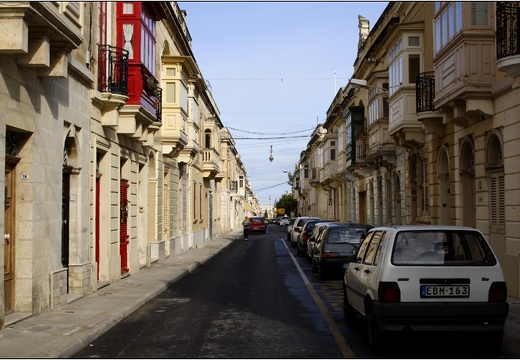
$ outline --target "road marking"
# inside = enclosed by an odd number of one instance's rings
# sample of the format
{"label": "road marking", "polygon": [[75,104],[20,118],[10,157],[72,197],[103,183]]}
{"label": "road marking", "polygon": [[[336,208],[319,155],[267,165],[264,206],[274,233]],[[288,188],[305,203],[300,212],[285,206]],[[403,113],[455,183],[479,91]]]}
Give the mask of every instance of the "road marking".
{"label": "road marking", "polygon": [[296,259],[288,247],[284,240],[280,240],[283,244],[287,250],[310,293],[321,312],[339,348],[345,358],[356,358],[353,352],[345,340],[330,313],[310,282],[298,263]]}

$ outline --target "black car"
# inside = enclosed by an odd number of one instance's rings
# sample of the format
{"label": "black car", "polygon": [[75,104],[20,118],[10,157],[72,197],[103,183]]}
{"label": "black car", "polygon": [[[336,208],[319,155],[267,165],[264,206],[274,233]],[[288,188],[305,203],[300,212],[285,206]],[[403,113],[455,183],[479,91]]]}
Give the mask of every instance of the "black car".
{"label": "black car", "polygon": [[353,261],[357,250],[366,233],[373,227],[369,225],[352,223],[329,223],[324,225],[324,228],[317,240],[318,243],[312,257],[312,268],[314,272],[318,272],[320,279],[324,279],[330,276],[339,277],[343,276],[345,269],[349,262]]}

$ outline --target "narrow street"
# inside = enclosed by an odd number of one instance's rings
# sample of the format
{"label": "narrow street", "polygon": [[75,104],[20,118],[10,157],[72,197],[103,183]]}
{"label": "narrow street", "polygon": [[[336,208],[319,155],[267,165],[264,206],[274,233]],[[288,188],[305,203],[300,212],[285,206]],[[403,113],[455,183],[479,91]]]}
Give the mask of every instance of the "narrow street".
{"label": "narrow street", "polygon": [[469,336],[432,336],[414,337],[406,335],[395,339],[395,346],[376,354],[367,344],[365,323],[361,320],[348,326],[343,319],[341,278],[332,278],[326,281],[319,280],[306,259],[298,256],[286,240],[285,227],[269,225],[267,234],[251,234],[248,241],[236,240],[223,251],[188,276],[184,277],[74,356],[76,358],[343,358],[347,357],[366,358],[458,358],[477,358],[481,356]]}
{"label": "narrow street", "polygon": [[182,279],[160,295],[137,311],[75,356],[81,358],[95,357],[112,358],[311,358],[344,358],[327,323],[303,281],[285,244],[285,228],[270,224],[268,234],[250,235],[249,241],[237,241],[192,274]]}

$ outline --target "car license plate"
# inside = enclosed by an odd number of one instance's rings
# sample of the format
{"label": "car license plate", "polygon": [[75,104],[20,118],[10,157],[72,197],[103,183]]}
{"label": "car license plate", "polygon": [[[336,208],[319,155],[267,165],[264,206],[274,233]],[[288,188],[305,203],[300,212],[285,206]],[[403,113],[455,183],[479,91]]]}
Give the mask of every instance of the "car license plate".
{"label": "car license plate", "polygon": [[469,285],[422,285],[420,289],[421,291],[421,298],[438,297],[469,297],[469,292],[470,290]]}

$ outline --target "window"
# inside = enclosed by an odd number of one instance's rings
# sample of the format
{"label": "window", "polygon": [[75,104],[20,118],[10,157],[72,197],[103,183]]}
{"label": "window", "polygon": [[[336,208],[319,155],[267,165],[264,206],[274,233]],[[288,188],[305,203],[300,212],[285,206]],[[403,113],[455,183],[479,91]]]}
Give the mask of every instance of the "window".
{"label": "window", "polygon": [[396,45],[392,47],[389,53],[389,60],[390,64],[389,69],[389,95],[392,95],[402,84],[402,59],[401,55],[402,49],[402,41],[400,38]]}
{"label": "window", "polygon": [[491,217],[491,224],[493,227],[502,226],[506,224],[505,215],[505,179],[503,174],[494,174],[490,177]]}
{"label": "window", "polygon": [[336,160],[336,148],[335,150],[336,143],[335,141],[331,141],[330,144],[331,147],[330,152],[330,160],[332,161]]}
{"label": "window", "polygon": [[408,69],[409,73],[408,75],[409,83],[415,83],[417,75],[420,73],[420,55],[416,54],[410,54],[408,58]]}
{"label": "window", "polygon": [[426,158],[422,158],[420,161],[419,186],[419,195],[421,210],[423,212],[429,212],[428,184],[428,163]]}
{"label": "window", "polygon": [[206,149],[210,149],[212,147],[211,144],[211,130],[207,129],[205,131],[205,147]]}
{"label": "window", "polygon": [[471,11],[472,19],[472,25],[475,26],[487,26],[488,24],[488,6],[487,2],[472,2],[472,13]]}
{"label": "window", "polygon": [[411,47],[416,47],[420,46],[420,37],[418,36],[409,36],[408,39],[408,46]]}
{"label": "window", "polygon": [[366,253],[371,239],[373,235],[373,233],[369,233],[364,239],[361,244],[357,253],[357,255],[355,261],[360,262],[364,259]]}
{"label": "window", "polygon": [[[458,33],[462,30],[462,2],[436,2],[436,9],[438,12],[434,21],[435,31],[435,51],[438,52]],[[482,2],[483,5],[487,8],[487,2]]]}
{"label": "window", "polygon": [[378,247],[382,234],[382,232],[378,231],[379,232],[374,232],[374,236],[373,236],[371,241],[367,248],[366,254],[364,258],[363,263],[369,265],[373,265]]}
{"label": "window", "polygon": [[491,251],[490,247],[479,233],[474,231],[461,231],[434,230],[430,231],[405,231],[399,232],[396,236],[391,260],[394,265],[422,265],[443,266],[447,265],[456,266],[492,266],[496,264],[496,260]]}
{"label": "window", "polygon": [[156,46],[156,23],[151,15],[147,5],[143,1],[142,5],[141,20],[141,41],[140,54],[141,62],[148,70],[151,74],[155,74]]}
{"label": "window", "polygon": [[175,103],[175,95],[176,97],[175,88],[175,83],[171,82],[166,82],[165,91],[165,102],[168,103]]}

